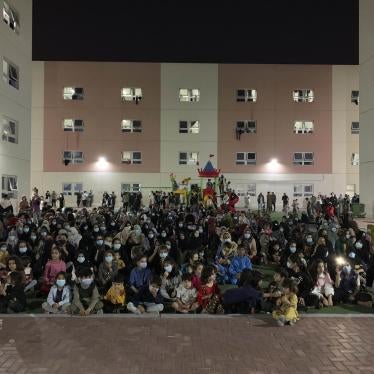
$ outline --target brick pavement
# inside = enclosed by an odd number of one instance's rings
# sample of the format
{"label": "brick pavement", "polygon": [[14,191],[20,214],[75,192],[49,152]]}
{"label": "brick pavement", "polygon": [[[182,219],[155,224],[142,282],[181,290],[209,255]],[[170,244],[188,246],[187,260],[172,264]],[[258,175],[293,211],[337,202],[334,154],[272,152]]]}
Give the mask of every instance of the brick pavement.
{"label": "brick pavement", "polygon": [[323,317],[303,318],[296,326],[279,328],[268,316],[207,317],[199,316],[170,316],[161,317],[111,316],[80,318],[76,317],[16,317],[0,316],[0,373],[31,374],[35,373],[62,374],[110,373],[149,374],[167,373],[172,374],[206,374],[295,373],[327,374],[374,373],[374,318],[361,316],[349,318],[335,317]]}

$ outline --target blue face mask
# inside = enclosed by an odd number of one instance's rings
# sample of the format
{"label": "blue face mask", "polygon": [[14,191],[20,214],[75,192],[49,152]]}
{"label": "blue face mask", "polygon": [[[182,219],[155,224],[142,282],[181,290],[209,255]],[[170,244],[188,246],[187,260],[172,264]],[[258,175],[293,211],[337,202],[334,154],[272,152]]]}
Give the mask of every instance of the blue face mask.
{"label": "blue face mask", "polygon": [[23,254],[27,252],[27,247],[19,247],[19,252]]}
{"label": "blue face mask", "polygon": [[56,283],[57,286],[62,288],[63,287],[64,287],[66,282],[65,279],[58,279],[57,278]]}
{"label": "blue face mask", "polygon": [[87,288],[92,284],[93,280],[92,278],[85,278],[81,280],[81,283],[83,287],[87,287]]}
{"label": "blue face mask", "polygon": [[97,245],[101,246],[103,244],[103,240],[98,240],[96,241]]}

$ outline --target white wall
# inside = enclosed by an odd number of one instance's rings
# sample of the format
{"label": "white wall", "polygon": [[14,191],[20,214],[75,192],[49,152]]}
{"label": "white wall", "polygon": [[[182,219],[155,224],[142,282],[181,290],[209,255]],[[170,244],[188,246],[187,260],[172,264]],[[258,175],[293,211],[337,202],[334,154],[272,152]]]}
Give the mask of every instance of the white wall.
{"label": "white wall", "polygon": [[369,217],[374,217],[374,118],[374,46],[373,42],[374,28],[374,2],[371,0],[360,0],[359,28],[360,42],[360,201],[366,205],[366,211]]}
{"label": "white wall", "polygon": [[30,146],[31,116],[31,71],[32,7],[32,2],[28,0],[10,0],[9,3],[18,12],[20,21],[20,30],[19,34],[14,33],[2,20],[2,16],[0,22],[0,63],[2,68],[3,56],[18,66],[19,70],[19,90],[12,87],[2,79],[0,79],[0,117],[5,115],[19,122],[18,134],[18,144],[13,144],[0,140],[0,175],[16,175],[18,178],[18,191],[19,197],[23,195],[29,195],[30,189]]}

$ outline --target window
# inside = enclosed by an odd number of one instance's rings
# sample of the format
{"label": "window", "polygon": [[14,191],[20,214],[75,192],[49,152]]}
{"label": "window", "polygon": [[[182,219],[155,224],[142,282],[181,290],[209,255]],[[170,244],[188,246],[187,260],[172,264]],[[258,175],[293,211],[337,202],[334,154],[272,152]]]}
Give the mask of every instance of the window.
{"label": "window", "polygon": [[293,158],[293,164],[296,165],[313,165],[314,163],[314,153],[312,152],[295,152]]}
{"label": "window", "polygon": [[131,164],[142,164],[142,156],[141,152],[137,151],[123,151],[121,155],[121,159],[122,163]]}
{"label": "window", "polygon": [[360,131],[359,122],[352,122],[351,125],[351,134],[359,134]]}
{"label": "window", "polygon": [[309,197],[313,195],[314,187],[314,185],[312,184],[295,184],[294,187],[293,197]]}
{"label": "window", "polygon": [[84,130],[84,124],[83,120],[77,119],[64,119],[63,121],[63,125],[64,131],[71,132],[83,132]]}
{"label": "window", "polygon": [[121,186],[121,193],[126,192],[140,192],[141,190],[141,184],[137,183],[122,183]]}
{"label": "window", "polygon": [[355,105],[359,105],[359,91],[357,90],[353,90],[351,94],[351,102],[355,104]]}
{"label": "window", "polygon": [[83,163],[84,161],[84,159],[83,152],[79,151],[64,151],[63,154],[63,162],[67,165],[71,163],[74,164]]}
{"label": "window", "polygon": [[294,133],[299,134],[310,134],[314,132],[314,123],[311,121],[295,121],[294,124]]}
{"label": "window", "polygon": [[356,191],[355,190],[355,184],[349,184],[351,185],[346,185],[346,194],[347,194],[352,197]]}
{"label": "window", "polygon": [[352,153],[351,162],[352,165],[354,166],[358,166],[359,164],[359,154],[357,153]]}
{"label": "window", "polygon": [[2,140],[8,142],[16,144],[18,143],[18,122],[12,119],[3,116],[2,121],[1,132],[2,130]]}
{"label": "window", "polygon": [[256,163],[256,153],[252,152],[237,152],[236,155],[236,164],[239,165],[255,165]]}
{"label": "window", "polygon": [[83,190],[83,184],[82,182],[76,183],[67,182],[62,184],[62,193],[69,196],[74,195],[79,192],[82,192]]}
{"label": "window", "polygon": [[236,94],[236,101],[239,102],[256,102],[257,100],[257,91],[254,89],[237,89]]}
{"label": "window", "polygon": [[185,133],[194,134],[198,134],[200,129],[200,122],[198,121],[180,121],[179,124],[179,133]]}
{"label": "window", "polygon": [[243,133],[256,133],[257,131],[257,122],[253,120],[249,120],[247,121],[237,121],[236,124],[236,129],[237,131],[241,131]]}
{"label": "window", "polygon": [[198,152],[179,152],[179,165],[197,165],[198,163]]}
{"label": "window", "polygon": [[17,89],[19,89],[19,68],[8,60],[4,58],[3,59],[3,78],[4,82]]}
{"label": "window", "polygon": [[19,32],[19,19],[18,14],[14,8],[9,5],[6,1],[3,1],[3,21],[8,25],[10,29],[17,33]]}
{"label": "window", "polygon": [[142,131],[142,122],[139,120],[134,120],[124,119],[123,121],[122,119],[121,128],[122,132],[126,132],[141,133]]}
{"label": "window", "polygon": [[123,102],[127,102],[134,101],[137,105],[139,101],[142,100],[143,95],[142,94],[142,89],[140,88],[122,88],[121,93],[121,98]]}
{"label": "window", "polygon": [[2,194],[7,194],[10,198],[17,199],[18,197],[18,185],[17,176],[6,175],[2,175]]}
{"label": "window", "polygon": [[179,101],[182,102],[198,102],[200,99],[200,91],[199,89],[195,89],[181,88],[183,89],[179,89]]}
{"label": "window", "polygon": [[295,102],[299,102],[310,103],[314,101],[314,91],[310,89],[299,89],[293,91],[293,101]]}
{"label": "window", "polygon": [[63,92],[63,99],[66,100],[83,100],[84,96],[84,89],[79,87],[64,87]]}

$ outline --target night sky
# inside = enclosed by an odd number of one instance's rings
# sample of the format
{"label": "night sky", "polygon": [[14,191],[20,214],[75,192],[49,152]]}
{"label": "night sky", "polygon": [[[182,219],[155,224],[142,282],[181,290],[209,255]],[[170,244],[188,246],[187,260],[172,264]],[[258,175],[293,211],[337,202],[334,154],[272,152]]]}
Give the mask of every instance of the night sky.
{"label": "night sky", "polygon": [[131,61],[166,62],[256,63],[329,64],[358,64],[358,0],[282,0],[212,1],[126,0],[33,0],[33,60]]}

